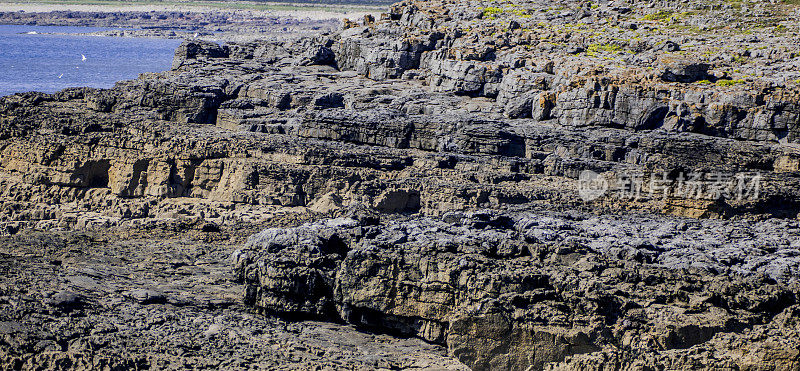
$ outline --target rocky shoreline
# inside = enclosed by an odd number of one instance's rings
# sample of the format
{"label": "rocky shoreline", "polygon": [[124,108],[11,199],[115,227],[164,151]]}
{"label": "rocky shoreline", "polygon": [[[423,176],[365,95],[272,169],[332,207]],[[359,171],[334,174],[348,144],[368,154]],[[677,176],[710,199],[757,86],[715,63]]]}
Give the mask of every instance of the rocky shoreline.
{"label": "rocky shoreline", "polygon": [[0,255],[4,277],[0,282],[0,361],[5,368],[534,369],[566,370],[657,369],[793,370],[800,368],[800,64],[799,7],[779,2],[622,2],[530,1],[522,3],[452,0],[396,3],[382,16],[345,21],[336,31],[274,34],[220,44],[188,39],[177,49],[171,71],[147,74],[107,89],[74,88],[53,94],[27,93],[0,98]]}
{"label": "rocky shoreline", "polygon": [[[93,27],[112,28],[112,30],[87,33],[83,35],[119,37],[145,37],[183,39],[200,37],[212,40],[238,41],[269,37],[279,33],[295,36],[308,36],[337,30],[346,12],[303,11],[301,10],[287,11],[217,10],[205,8],[178,8],[174,10],[143,10],[133,11],[120,8],[89,10],[56,10],[45,12],[3,11],[0,6],[0,24],[15,25]],[[354,12],[354,16],[363,16],[369,12]]]}

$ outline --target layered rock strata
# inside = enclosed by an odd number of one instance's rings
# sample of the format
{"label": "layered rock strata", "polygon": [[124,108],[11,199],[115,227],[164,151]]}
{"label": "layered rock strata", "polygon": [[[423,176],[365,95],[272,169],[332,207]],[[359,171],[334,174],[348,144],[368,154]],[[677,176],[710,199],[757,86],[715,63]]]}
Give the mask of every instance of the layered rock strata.
{"label": "layered rock strata", "polygon": [[[231,259],[246,305],[268,315],[340,322],[391,335],[409,336],[447,347],[450,355],[473,369],[754,368],[797,369],[798,238],[800,87],[796,7],[783,3],[663,2],[647,7],[631,2],[530,2],[515,4],[461,1],[399,2],[377,21],[370,16],[335,33],[223,44],[191,40],[178,47],[171,71],[144,75],[106,90],[75,88],[52,94],[29,93],[0,98],[0,218],[5,236],[45,231],[148,228],[177,221],[229,233],[229,244],[244,243],[243,236],[260,228]],[[304,216],[290,225],[275,225],[285,213]],[[438,357],[428,366],[453,365]]]}

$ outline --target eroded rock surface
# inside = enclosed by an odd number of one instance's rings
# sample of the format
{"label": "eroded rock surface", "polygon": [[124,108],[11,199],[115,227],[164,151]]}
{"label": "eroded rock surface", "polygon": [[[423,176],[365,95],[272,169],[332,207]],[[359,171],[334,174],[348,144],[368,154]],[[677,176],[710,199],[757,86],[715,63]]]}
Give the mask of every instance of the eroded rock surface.
{"label": "eroded rock surface", "polygon": [[[692,354],[694,366],[712,367],[716,361],[709,361],[716,347],[736,349],[742,346],[730,333],[751,337],[758,355],[726,354],[721,360],[732,367],[773,362],[790,369],[798,356],[795,319],[797,310],[798,258],[796,245],[760,249],[738,245],[735,231],[758,234],[763,229],[798,233],[797,223],[752,226],[738,223],[676,219],[659,220],[657,225],[647,218],[601,217],[583,215],[499,214],[478,212],[445,214],[441,219],[401,219],[375,225],[348,218],[330,219],[286,229],[270,228],[250,237],[244,249],[236,253],[237,271],[246,284],[245,302],[269,312],[341,320],[357,325],[420,337],[434,343],[447,344],[450,353],[470,367],[478,369],[522,369],[531,365],[538,369],[576,354],[576,365],[595,361],[585,353],[607,352],[623,361],[653,359],[670,369],[681,356]],[[774,234],[765,231],[761,238],[742,238],[748,244]],[[768,349],[785,355],[785,359],[772,359]],[[780,264],[778,280],[768,275]],[[796,237],[775,237],[783,241],[797,241]]]}
{"label": "eroded rock surface", "polygon": [[156,228],[125,227],[96,232],[23,232],[3,241],[0,250],[0,270],[4,276],[0,289],[0,361],[3,369],[273,369],[283,368],[306,369],[321,368],[344,369],[467,369],[447,355],[444,349],[417,339],[398,339],[385,335],[368,334],[340,324],[313,322],[292,322],[254,314],[241,304],[241,286],[235,284],[228,258],[234,248],[225,232],[203,232],[202,224],[162,220]]}
{"label": "eroded rock surface", "polygon": [[[290,35],[222,44],[190,39],[179,46],[171,71],[144,75],[106,90],[75,88],[52,94],[29,93],[0,98],[0,221],[8,258],[8,276],[41,286],[42,294],[9,290],[5,300],[13,309],[4,331],[14,335],[49,318],[67,321],[74,312],[102,322],[117,318],[98,296],[119,297],[126,314],[150,308],[183,311],[166,333],[199,342],[201,351],[155,359],[145,351],[122,364],[163,367],[220,358],[219,352],[269,348],[276,353],[244,352],[247,367],[282,365],[346,367],[456,367],[455,359],[474,369],[579,369],[654,368],[797,369],[800,259],[798,240],[800,89],[797,7],[779,2],[613,2],[537,1],[514,3],[459,1],[397,2],[383,17],[344,22],[342,30],[305,37]],[[92,243],[121,257],[134,251],[148,264],[158,252],[191,247],[190,261],[128,273],[88,275],[112,289],[73,284],[56,291],[54,277],[73,276],[74,265],[33,258],[64,243],[42,237],[107,230],[109,241]],[[54,339],[54,359],[87,359],[85,349],[65,347],[64,330],[56,329],[9,343],[6,359],[14,365],[42,363],[31,344]],[[308,320],[342,323],[383,335],[351,334],[322,343],[302,334],[287,335],[283,329],[347,329]],[[386,347],[345,354],[337,364],[325,363],[320,348],[343,349],[377,339],[388,341]],[[232,326],[247,329],[235,342],[206,350],[204,341]],[[159,347],[174,349],[173,339],[150,327],[144,330]],[[126,260],[90,263],[95,272],[126,268]],[[122,335],[103,335],[110,354],[120,351]],[[294,352],[282,344],[286,340],[319,344]],[[49,304],[45,312],[27,307],[26,296]],[[199,264],[195,256],[213,254],[215,263]],[[157,283],[190,276],[173,288]],[[133,283],[119,280],[152,275],[151,281]],[[22,276],[14,264],[35,266]],[[243,364],[211,363],[207,367],[238,367]]]}

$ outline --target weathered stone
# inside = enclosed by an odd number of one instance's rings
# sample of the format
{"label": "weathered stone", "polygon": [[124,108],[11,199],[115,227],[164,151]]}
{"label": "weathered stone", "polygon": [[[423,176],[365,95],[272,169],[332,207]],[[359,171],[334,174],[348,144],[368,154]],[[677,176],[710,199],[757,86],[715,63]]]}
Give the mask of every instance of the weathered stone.
{"label": "weathered stone", "polygon": [[[473,369],[758,368],[797,368],[798,249],[800,96],[796,83],[796,21],[789,4],[749,4],[746,13],[718,2],[665,2],[638,7],[581,2],[531,2],[515,4],[430,1],[396,3],[384,17],[349,23],[335,33],[214,44],[193,38],[178,48],[173,71],[144,75],[109,89],[74,88],[54,94],[26,93],[0,98],[0,229],[7,286],[0,287],[0,332],[13,334],[1,361],[5,368],[34,368],[60,361],[87,368],[245,368],[250,367],[457,368],[443,350]],[[412,345],[424,355],[408,355],[394,347],[402,340],[386,336],[388,356],[355,356],[348,342],[352,331],[320,345],[305,329],[330,334],[320,322],[297,322],[297,346],[271,315],[339,322],[441,345]],[[67,311],[44,304],[61,285],[84,296],[79,306]],[[66,330],[72,318],[83,324],[101,323],[109,328]],[[602,181],[586,196],[585,172]],[[53,320],[61,324],[36,333],[26,329]],[[136,335],[133,356],[119,356]],[[268,316],[243,319],[248,307]],[[40,285],[27,292],[14,288],[17,283]],[[761,24],[742,33],[731,25]],[[73,240],[46,237],[67,232]],[[200,338],[200,350],[185,341]],[[744,175],[760,182],[742,185]]]}

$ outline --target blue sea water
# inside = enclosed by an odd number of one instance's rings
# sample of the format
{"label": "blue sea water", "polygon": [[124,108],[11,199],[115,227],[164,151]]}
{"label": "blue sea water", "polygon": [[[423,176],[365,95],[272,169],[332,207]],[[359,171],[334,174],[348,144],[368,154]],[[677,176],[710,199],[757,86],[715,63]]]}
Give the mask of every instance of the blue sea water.
{"label": "blue sea water", "polygon": [[[175,49],[182,41],[166,39],[110,37],[67,35],[52,35],[44,33],[84,33],[104,30],[98,28],[78,27],[24,26],[14,25],[0,25],[0,97],[18,92],[37,91],[51,93],[70,87],[84,87],[111,88],[117,81],[136,78],[140,73],[165,71],[169,69]],[[87,58],[82,61],[82,54]]]}

